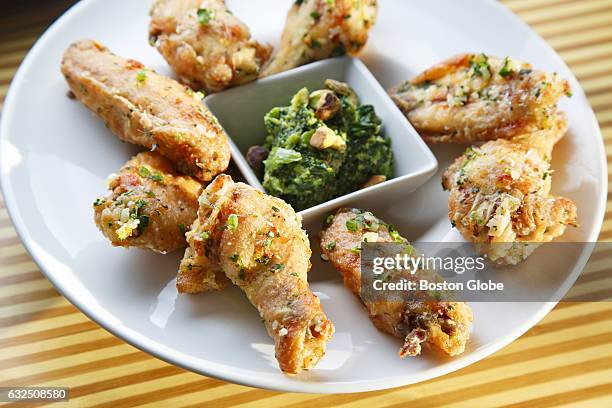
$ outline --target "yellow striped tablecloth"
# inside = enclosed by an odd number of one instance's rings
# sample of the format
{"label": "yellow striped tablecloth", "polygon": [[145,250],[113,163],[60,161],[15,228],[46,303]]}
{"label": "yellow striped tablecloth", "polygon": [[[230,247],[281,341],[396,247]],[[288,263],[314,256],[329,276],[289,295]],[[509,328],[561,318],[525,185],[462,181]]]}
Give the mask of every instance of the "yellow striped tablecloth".
{"label": "yellow striped tablecloth", "polygon": [[[71,406],[95,406],[122,407],[141,405],[174,407],[191,405],[269,407],[283,406],[316,407],[349,405],[353,407],[403,406],[418,407],[446,406],[475,407],[485,406],[528,407],[612,407],[612,302],[560,304],[536,326],[512,344],[482,361],[454,373],[419,384],[385,391],[343,395],[310,395],[283,393],[254,389],[200,376],[167,364],[140,351],[113,336],[88,319],[56,292],[39,271],[17,238],[2,202],[0,200],[0,386],[39,385],[71,387]],[[601,126],[608,156],[612,155],[612,0],[506,0],[505,4],[518,14],[550,43],[570,66],[587,93]],[[0,101],[4,96],[20,62],[33,43],[46,27],[71,4],[66,0],[36,1],[11,1],[3,7],[0,19]],[[586,271],[596,278],[610,264],[610,255],[604,252],[595,254]],[[606,216],[600,240],[612,239],[612,204],[609,197]]]}

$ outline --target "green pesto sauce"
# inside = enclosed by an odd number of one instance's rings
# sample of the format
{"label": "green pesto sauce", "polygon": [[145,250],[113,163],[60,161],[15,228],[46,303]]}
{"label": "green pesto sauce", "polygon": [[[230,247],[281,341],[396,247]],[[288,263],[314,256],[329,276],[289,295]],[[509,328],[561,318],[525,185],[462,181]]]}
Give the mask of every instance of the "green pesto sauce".
{"label": "green pesto sauce", "polygon": [[[267,134],[264,145],[271,153],[264,162],[264,172],[263,185],[268,193],[281,198],[290,204],[298,211],[303,210],[334,198],[359,189],[374,175],[384,175],[389,179],[393,177],[393,155],[389,139],[381,135],[381,120],[376,114],[373,106],[354,104],[349,97],[335,93],[341,102],[341,109],[325,122],[317,118],[315,111],[309,104],[309,91],[304,87],[293,97],[290,106],[274,107],[264,118]],[[341,150],[332,148],[318,149],[310,145],[310,138],[320,126],[327,126],[346,142],[346,149]]]}

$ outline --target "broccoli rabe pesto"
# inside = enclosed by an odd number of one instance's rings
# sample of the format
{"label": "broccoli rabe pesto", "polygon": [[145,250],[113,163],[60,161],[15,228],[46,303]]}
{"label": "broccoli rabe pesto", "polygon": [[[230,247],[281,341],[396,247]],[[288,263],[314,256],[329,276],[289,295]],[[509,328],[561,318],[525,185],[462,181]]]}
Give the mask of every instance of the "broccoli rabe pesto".
{"label": "broccoli rabe pesto", "polygon": [[[263,185],[267,192],[283,199],[299,211],[372,184],[379,183],[393,176],[393,156],[389,139],[381,135],[381,120],[377,117],[373,107],[369,105],[360,105],[356,94],[348,85],[332,80],[326,80],[326,89],[310,92],[304,87],[293,97],[289,106],[273,108],[264,118],[267,134],[263,148],[257,145],[250,149],[247,159],[252,166],[257,168],[263,158]],[[265,159],[262,149],[268,155]]]}

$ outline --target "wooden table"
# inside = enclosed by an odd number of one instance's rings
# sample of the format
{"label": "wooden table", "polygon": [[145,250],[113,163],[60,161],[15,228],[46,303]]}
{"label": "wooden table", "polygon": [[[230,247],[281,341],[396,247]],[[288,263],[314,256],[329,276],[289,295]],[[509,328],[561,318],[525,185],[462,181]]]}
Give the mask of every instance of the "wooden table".
{"label": "wooden table", "polygon": [[[0,385],[43,385],[71,387],[71,406],[98,406],[121,407],[139,405],[161,406],[206,405],[221,407],[242,404],[255,407],[292,406],[317,407],[345,405],[366,407],[391,406],[429,407],[434,406],[498,406],[529,407],[612,406],[612,302],[560,304],[536,326],[512,344],[484,360],[451,374],[419,384],[385,391],[344,395],[315,395],[293,394],[254,389],[200,376],[170,365],[136,349],[113,336],[86,317],[57,293],[39,271],[17,238],[5,208],[0,200]],[[571,67],[587,93],[601,125],[608,155],[612,154],[612,0],[506,0],[505,4],[517,13],[550,43]],[[29,48],[46,27],[70,5],[66,0],[15,2],[3,7],[0,19],[0,101],[4,97],[12,77]],[[608,196],[608,209],[600,240],[612,239],[612,204]],[[589,264],[587,271],[601,271],[604,252]]]}

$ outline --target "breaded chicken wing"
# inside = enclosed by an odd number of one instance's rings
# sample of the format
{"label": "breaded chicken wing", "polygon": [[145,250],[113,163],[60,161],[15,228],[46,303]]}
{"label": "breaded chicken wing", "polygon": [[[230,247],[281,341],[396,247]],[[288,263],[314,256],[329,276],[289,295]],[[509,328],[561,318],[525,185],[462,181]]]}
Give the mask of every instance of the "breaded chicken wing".
{"label": "breaded chicken wing", "polygon": [[533,70],[530,64],[507,58],[501,59],[480,54],[461,54],[435,65],[411,80],[404,82],[390,91],[390,95],[416,129],[426,141],[433,143],[443,142],[468,143],[512,137],[553,126],[557,101],[564,95],[571,95],[569,83],[557,74]]}
{"label": "breaded chicken wing", "polygon": [[215,118],[192,92],[173,80],[157,74],[136,61],[125,59],[113,54],[105,47],[96,41],[82,40],[71,45],[64,54],[61,69],[75,97],[105,121],[106,125],[122,140],[156,150],[173,162],[177,169],[186,174],[192,175],[204,181],[208,181],[227,168],[230,158],[230,152],[226,134]]}
{"label": "breaded chicken wing", "polygon": [[198,198],[203,189],[202,184],[194,178],[177,174],[168,159],[155,152],[143,152],[133,157],[122,167],[117,175],[111,175],[109,182],[110,196],[96,199],[94,203],[95,223],[105,236],[116,246],[148,248],[163,253],[186,247],[185,231],[197,217]]}
{"label": "breaded chicken wing", "polygon": [[346,54],[353,55],[359,52],[367,42],[369,31],[376,21],[378,7],[377,0],[302,0],[294,3],[288,13],[279,48],[268,65],[264,69],[262,76],[266,76],[285,71],[310,62]]}
{"label": "breaded chicken wing", "polygon": [[[408,244],[406,240],[392,227],[376,217],[372,213],[356,209],[341,209],[327,222],[327,226],[321,233],[321,251],[342,275],[346,286],[361,299],[369,314],[370,319],[377,328],[394,336],[403,339],[404,343],[399,352],[401,357],[418,355],[421,350],[421,343],[425,342],[445,354],[452,356],[462,353],[469,338],[469,329],[473,318],[471,308],[465,302],[455,302],[439,301],[431,297],[422,300],[410,299],[403,300],[381,299],[366,295],[362,287],[360,249],[362,242],[397,243]],[[397,277],[413,278],[409,272]],[[400,275],[403,271],[396,271]]]}
{"label": "breaded chicken wing", "polygon": [[[334,328],[323,312],[320,301],[310,290],[307,280],[311,253],[308,237],[301,227],[301,219],[290,206],[280,199],[265,194],[243,183],[234,183],[228,175],[220,175],[209,185],[201,196],[198,217],[187,236],[190,246],[182,262],[178,282],[179,291],[184,291],[185,287],[181,282],[194,282],[185,277],[190,274],[214,282],[216,272],[220,269],[236,285],[242,289],[250,301],[258,310],[269,334],[274,340],[277,359],[282,372],[295,373],[314,367],[324,354],[327,342],[332,336]],[[202,268],[193,268],[193,253],[205,261]]]}
{"label": "breaded chicken wing", "polygon": [[479,147],[471,147],[448,168],[443,176],[443,188],[450,190],[449,205],[449,219],[465,238],[477,244],[477,249],[499,264],[516,264],[523,260],[541,243],[550,241],[562,235],[568,225],[576,226],[576,206],[570,199],[550,195],[551,177],[550,162],[553,146],[567,131],[567,121],[563,115],[557,114],[554,127],[519,136],[511,140],[490,141]]}
{"label": "breaded chicken wing", "polygon": [[151,10],[151,20],[149,29],[150,43],[156,47],[182,81],[195,89],[200,89],[210,92],[217,92],[229,87],[252,81],[258,77],[261,68],[268,60],[272,51],[271,46],[261,44],[251,38],[248,27],[230,12],[223,0],[156,0]]}

